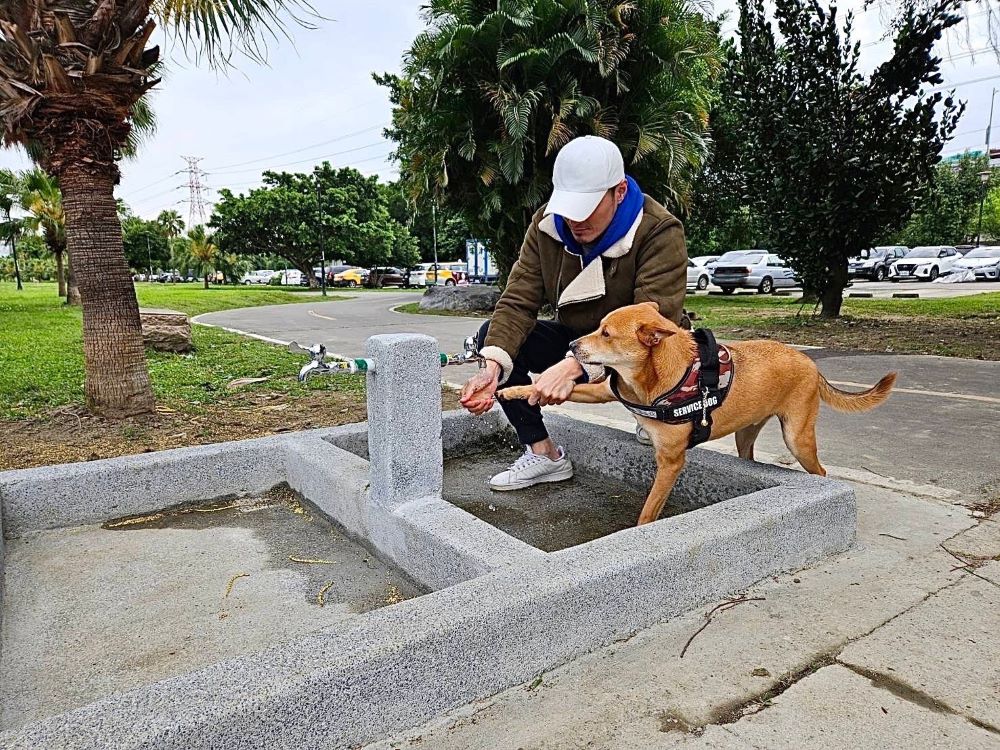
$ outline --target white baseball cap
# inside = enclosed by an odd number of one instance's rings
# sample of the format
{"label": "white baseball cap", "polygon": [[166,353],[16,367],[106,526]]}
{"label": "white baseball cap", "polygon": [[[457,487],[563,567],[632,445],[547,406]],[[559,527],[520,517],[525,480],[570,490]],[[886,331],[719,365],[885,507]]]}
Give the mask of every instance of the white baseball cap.
{"label": "white baseball cap", "polygon": [[572,221],[582,221],[592,214],[607,191],[625,179],[623,156],[615,143],[602,137],[588,135],[571,140],[558,153],[554,164],[553,179],[554,189],[545,210],[545,215],[556,214]]}

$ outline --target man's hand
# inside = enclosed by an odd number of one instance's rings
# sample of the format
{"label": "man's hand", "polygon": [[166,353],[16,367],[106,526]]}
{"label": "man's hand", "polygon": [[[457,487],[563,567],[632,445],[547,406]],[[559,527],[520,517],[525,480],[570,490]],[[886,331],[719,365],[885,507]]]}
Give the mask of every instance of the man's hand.
{"label": "man's hand", "polygon": [[461,391],[460,403],[473,415],[481,415],[489,410],[494,405],[494,398],[498,385],[501,366],[495,362],[488,360],[485,367],[481,369],[466,382]]}
{"label": "man's hand", "polygon": [[571,394],[575,385],[575,379],[583,373],[583,366],[575,358],[567,358],[543,372],[533,384],[533,393],[528,400],[530,404],[547,405],[556,405],[565,402]]}

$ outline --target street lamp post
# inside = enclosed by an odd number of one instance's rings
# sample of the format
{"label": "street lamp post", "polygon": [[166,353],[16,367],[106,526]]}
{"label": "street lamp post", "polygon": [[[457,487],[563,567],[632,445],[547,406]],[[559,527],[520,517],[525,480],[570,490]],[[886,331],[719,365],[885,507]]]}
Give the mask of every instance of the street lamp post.
{"label": "street lamp post", "polygon": [[982,225],[983,211],[985,199],[987,192],[991,174],[990,170],[984,170],[978,174],[982,184],[981,197],[978,222],[976,246],[980,247]]}
{"label": "street lamp post", "polygon": [[432,225],[433,245],[434,267],[434,284],[437,285],[439,278],[438,255],[436,216],[436,204],[432,202]]}
{"label": "street lamp post", "polygon": [[323,224],[322,219],[323,216],[320,186],[317,178],[316,186],[317,208],[317,231],[316,235],[321,249],[321,293],[323,297],[327,297],[327,290],[325,264],[325,243],[323,242],[322,229]]}

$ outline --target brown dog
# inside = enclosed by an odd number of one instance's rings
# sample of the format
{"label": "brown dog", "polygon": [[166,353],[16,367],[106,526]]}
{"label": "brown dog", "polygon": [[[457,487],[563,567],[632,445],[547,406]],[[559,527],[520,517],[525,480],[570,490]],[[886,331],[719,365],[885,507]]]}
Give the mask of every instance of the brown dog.
{"label": "brown dog", "polygon": [[[780,420],[785,444],[806,471],[823,476],[827,474],[818,459],[815,426],[821,400],[841,412],[859,412],[875,408],[887,398],[896,380],[896,373],[887,374],[874,387],[859,393],[842,392],[829,384],[808,356],[786,345],[765,339],[727,344],[733,360],[733,378],[727,397],[714,412],[710,440],[735,433],[739,457],[752,460],[755,440],[766,422],[774,415]],[[676,385],[698,355],[693,335],[659,314],[657,304],[649,302],[619,309],[604,317],[598,330],[571,343],[571,349],[581,363],[605,365],[618,373],[621,396],[634,403],[646,405]],[[657,474],[638,521],[639,525],[657,520],[685,461],[685,454],[692,429],[691,423],[671,424],[640,416],[639,420],[651,436],[656,454]],[[607,380],[597,383],[576,385],[569,400],[582,403],[604,403],[616,400]],[[501,390],[496,394],[503,399],[529,398],[532,386],[518,386]]]}

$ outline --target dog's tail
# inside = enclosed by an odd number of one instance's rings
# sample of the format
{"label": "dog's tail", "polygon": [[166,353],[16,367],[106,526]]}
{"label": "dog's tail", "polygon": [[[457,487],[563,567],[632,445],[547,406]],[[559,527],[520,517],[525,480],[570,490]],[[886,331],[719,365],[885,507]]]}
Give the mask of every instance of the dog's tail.
{"label": "dog's tail", "polygon": [[834,387],[820,373],[819,391],[821,399],[835,410],[843,412],[860,412],[872,409],[884,402],[888,397],[893,387],[897,376],[894,371],[885,376],[875,385],[867,390],[855,393],[841,390]]}

